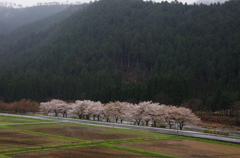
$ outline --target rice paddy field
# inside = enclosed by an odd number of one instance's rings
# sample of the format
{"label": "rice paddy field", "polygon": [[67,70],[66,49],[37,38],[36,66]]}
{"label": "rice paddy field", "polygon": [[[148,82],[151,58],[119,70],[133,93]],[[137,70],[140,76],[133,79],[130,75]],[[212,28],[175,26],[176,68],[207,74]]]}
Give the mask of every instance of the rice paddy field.
{"label": "rice paddy field", "polygon": [[63,123],[43,120],[6,116],[0,116],[0,158],[16,157],[19,158],[62,158],[69,157],[73,158],[77,157],[118,158],[135,158],[159,157],[163,158],[184,157],[209,157],[236,158],[240,157],[240,144],[227,143],[207,140],[183,137],[179,137],[168,135],[145,131],[113,128],[86,125],[69,123]]}
{"label": "rice paddy field", "polygon": [[46,122],[50,122],[52,121],[44,120],[36,119],[32,119],[21,117],[16,117],[4,116],[0,116],[0,125],[3,125],[16,124],[32,123],[39,123]]}

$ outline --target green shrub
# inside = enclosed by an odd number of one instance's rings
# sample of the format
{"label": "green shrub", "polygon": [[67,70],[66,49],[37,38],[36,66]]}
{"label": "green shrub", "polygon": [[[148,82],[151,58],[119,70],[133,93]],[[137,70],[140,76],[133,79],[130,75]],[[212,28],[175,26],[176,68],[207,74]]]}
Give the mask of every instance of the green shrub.
{"label": "green shrub", "polygon": [[166,125],[165,124],[161,124],[157,127],[162,128],[166,128]]}
{"label": "green shrub", "polygon": [[204,133],[218,134],[221,135],[229,135],[229,132],[227,131],[220,131],[207,129],[204,129]]}

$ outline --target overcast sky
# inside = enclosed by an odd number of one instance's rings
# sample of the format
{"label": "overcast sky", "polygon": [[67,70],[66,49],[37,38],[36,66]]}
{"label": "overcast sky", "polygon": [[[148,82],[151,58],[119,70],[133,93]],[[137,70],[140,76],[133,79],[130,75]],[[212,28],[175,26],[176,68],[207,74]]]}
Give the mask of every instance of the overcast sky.
{"label": "overcast sky", "polygon": [[[67,0],[0,0],[0,2],[10,2],[18,4],[22,4],[24,6],[30,6],[38,4],[36,3],[51,2],[66,2]],[[199,0],[197,0],[179,0],[179,1],[184,3],[187,2],[189,4],[191,4],[197,1]],[[79,1],[77,2],[82,2],[82,3],[86,2],[90,2],[90,0],[68,0],[70,2],[68,3]],[[204,2],[211,1],[215,2],[218,1],[224,1],[222,0],[200,0],[201,1],[206,1]],[[163,0],[155,0],[155,2],[160,2]],[[173,0],[166,0],[170,2]],[[93,1],[95,0],[91,0]]]}

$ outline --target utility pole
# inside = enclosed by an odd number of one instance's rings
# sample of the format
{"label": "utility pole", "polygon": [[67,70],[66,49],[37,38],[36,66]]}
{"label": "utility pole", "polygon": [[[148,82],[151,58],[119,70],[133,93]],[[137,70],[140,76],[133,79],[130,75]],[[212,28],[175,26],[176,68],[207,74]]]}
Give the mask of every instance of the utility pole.
{"label": "utility pole", "polygon": [[[174,137],[175,132],[175,128],[172,136]],[[176,125],[176,122],[175,123]]]}
{"label": "utility pole", "polygon": [[114,116],[113,118],[113,129],[114,127]]}
{"label": "utility pole", "polygon": [[177,119],[177,137],[178,135],[178,125],[179,119]]}

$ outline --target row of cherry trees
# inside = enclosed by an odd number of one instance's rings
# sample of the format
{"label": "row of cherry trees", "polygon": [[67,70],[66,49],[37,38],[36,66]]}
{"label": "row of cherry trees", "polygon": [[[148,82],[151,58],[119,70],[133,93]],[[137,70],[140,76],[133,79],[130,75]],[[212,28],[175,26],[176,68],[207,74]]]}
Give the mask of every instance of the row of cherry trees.
{"label": "row of cherry trees", "polygon": [[100,118],[105,118],[109,123],[112,118],[117,122],[130,121],[134,121],[137,125],[144,124],[148,126],[150,122],[156,127],[157,122],[163,122],[168,124],[170,129],[176,122],[181,130],[185,124],[195,124],[201,120],[189,109],[182,107],[169,106],[161,104],[155,103],[150,102],[152,101],[145,102],[141,102],[138,104],[133,104],[125,102],[121,102],[117,101],[104,104],[100,102],[96,102],[88,100],[82,100],[84,101],[79,100],[74,103],[67,103],[61,100],[54,99],[48,102],[44,102],[40,103],[40,111],[47,115],[50,113],[55,113],[55,117],[56,116],[61,113],[62,115],[67,117],[67,114],[73,114],[77,115],[80,119],[84,117],[87,119],[93,118],[93,120],[100,120]]}

